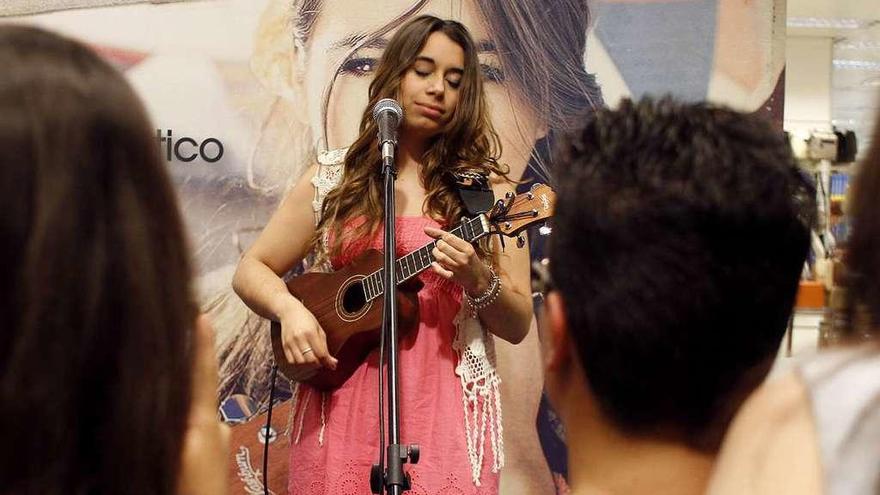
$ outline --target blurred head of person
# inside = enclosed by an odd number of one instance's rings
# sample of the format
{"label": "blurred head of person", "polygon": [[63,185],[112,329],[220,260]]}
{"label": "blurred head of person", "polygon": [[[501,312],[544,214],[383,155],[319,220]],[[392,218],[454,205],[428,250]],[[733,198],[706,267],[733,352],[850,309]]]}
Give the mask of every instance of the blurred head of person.
{"label": "blurred head of person", "polygon": [[190,286],[191,267],[175,196],[142,104],[120,74],[88,48],[74,41],[32,27],[0,25],[0,209],[0,267],[0,319],[5,329],[0,334],[0,435],[4,440],[0,462],[3,466],[0,488],[5,493],[174,493],[190,403],[193,355],[192,332],[197,312]]}
{"label": "blurred head of person", "polygon": [[[682,104],[668,98],[624,101],[617,110],[600,110],[557,147],[557,203],[549,249],[548,292],[541,326],[544,338],[548,393],[568,429],[576,432],[585,422],[625,439],[678,445],[699,455],[713,456],[737,407],[768,373],[787,326],[806,255],[814,210],[814,188],[798,169],[785,138],[762,119],[706,104]],[[579,448],[570,439],[569,448]]]}
{"label": "blurred head of person", "polygon": [[880,482],[880,461],[877,448],[880,429],[880,350],[876,343],[880,323],[880,225],[874,212],[880,192],[880,118],[878,118],[870,148],[855,170],[847,211],[851,224],[851,234],[845,243],[844,298],[846,312],[834,316],[848,316],[848,320],[835,321],[837,329],[843,332],[842,345],[829,347],[806,359],[799,359],[788,374],[763,384],[741,408],[726,437],[707,493],[713,495],[749,493],[757,495],[805,495],[831,493],[863,494],[876,493]]}
{"label": "blurred head of person", "polygon": [[878,118],[874,131],[871,147],[859,166],[848,207],[848,214],[851,218],[851,234],[846,243],[847,295],[850,318],[850,325],[845,328],[855,337],[876,336],[880,330],[880,219],[876,213],[877,199],[880,195],[880,118]]}

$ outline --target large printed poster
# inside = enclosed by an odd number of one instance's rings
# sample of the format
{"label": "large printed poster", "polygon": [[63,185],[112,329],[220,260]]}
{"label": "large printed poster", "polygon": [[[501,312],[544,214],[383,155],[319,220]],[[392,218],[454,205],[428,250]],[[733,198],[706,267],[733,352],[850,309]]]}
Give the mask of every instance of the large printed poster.
{"label": "large printed poster", "polygon": [[[1,20],[39,25],[84,40],[122,70],[143,99],[155,125],[156,140],[176,185],[198,267],[198,290],[203,309],[210,314],[217,329],[224,417],[235,423],[266,408],[271,357],[266,323],[248,311],[231,290],[230,282],[237,261],[305,168],[326,154],[346,147],[354,138],[367,98],[367,88],[384,43],[400,24],[420,13],[462,21],[477,41],[494,125],[502,140],[503,156],[515,178],[551,182],[554,165],[549,152],[554,137],[577,123],[584,113],[627,97],[669,93],[690,101],[707,99],[769,116],[781,127],[785,0],[260,0],[225,0],[160,3],[102,0],[63,0],[32,2],[13,0],[0,5]],[[501,481],[501,493],[554,493],[565,484],[564,433],[542,396],[542,376],[536,331],[520,345],[496,344],[501,377],[506,462]],[[235,446],[232,474],[236,494],[259,491],[258,443],[251,445]],[[275,480],[287,467],[282,441],[276,441],[271,454]],[[540,238],[532,241],[533,258],[541,255]],[[283,399],[291,394],[286,382],[277,393]],[[279,433],[290,433],[281,417]],[[283,480],[271,489],[284,493]]]}

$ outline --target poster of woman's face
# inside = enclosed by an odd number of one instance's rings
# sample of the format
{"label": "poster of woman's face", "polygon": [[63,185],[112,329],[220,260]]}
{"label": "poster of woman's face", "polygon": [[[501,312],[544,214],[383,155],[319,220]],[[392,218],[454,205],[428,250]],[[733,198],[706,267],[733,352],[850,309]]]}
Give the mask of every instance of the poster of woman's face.
{"label": "poster of woman's face", "polygon": [[[145,103],[156,128],[156,142],[176,184],[199,271],[198,284],[204,310],[211,314],[218,332],[218,355],[221,361],[221,399],[234,398],[238,407],[223,411],[230,420],[242,419],[266,400],[270,354],[265,323],[248,311],[230,290],[235,265],[289,189],[308,166],[347,147],[356,136],[367,101],[367,90],[384,47],[400,25],[416,15],[428,14],[463,22],[476,42],[493,123],[502,143],[501,161],[510,167],[512,179],[548,181],[560,163],[553,163],[549,151],[555,136],[577,125],[589,112],[627,97],[671,94],[686,100],[711,100],[745,111],[763,113],[781,125],[785,0],[466,0],[214,0],[155,4],[130,0],[53,0],[30,3],[16,0],[0,5],[0,21],[34,24],[84,40],[124,72]],[[541,400],[541,369],[537,338],[535,332],[519,347],[498,345],[498,367],[502,377],[508,467],[502,474],[502,493],[552,493],[565,470],[560,430]]]}
{"label": "poster of woman's face", "polygon": [[[547,156],[536,156],[536,144],[548,135],[571,126],[581,114],[604,104],[613,105],[622,97],[670,93],[689,100],[710,99],[748,111],[781,112],[781,98],[772,99],[784,64],[781,41],[784,1],[745,2],[729,0],[659,0],[636,2],[616,0],[373,0],[236,0],[152,5],[128,0],[57,0],[46,2],[11,2],[0,10],[2,21],[34,23],[87,41],[124,69],[145,100],[157,127],[157,141],[181,187],[195,194],[185,197],[200,265],[207,271],[234,262],[265,216],[257,211],[272,210],[277,199],[322,152],[346,147],[354,138],[367,100],[366,91],[383,46],[399,25],[415,15],[430,14],[463,22],[476,40],[494,124],[502,141],[503,160],[519,178],[530,162],[545,172]],[[210,183],[221,192],[201,201],[198,182]],[[209,204],[222,198],[232,203]]]}

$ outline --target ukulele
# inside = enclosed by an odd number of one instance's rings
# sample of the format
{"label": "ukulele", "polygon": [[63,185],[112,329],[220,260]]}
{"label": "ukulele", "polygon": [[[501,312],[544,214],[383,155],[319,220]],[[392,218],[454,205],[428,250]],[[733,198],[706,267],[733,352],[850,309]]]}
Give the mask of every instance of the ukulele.
{"label": "ukulele", "polygon": [[[303,303],[313,314],[326,334],[328,350],[339,362],[336,370],[321,368],[305,382],[321,390],[332,390],[343,384],[379,343],[382,333],[384,258],[381,251],[369,248],[345,267],[332,273],[305,273],[286,282],[289,292]],[[535,183],[529,192],[517,195],[508,193],[504,200],[498,200],[489,212],[465,219],[451,233],[471,243],[492,234],[517,238],[517,244],[521,248],[525,241],[521,233],[529,226],[552,217],[555,195],[549,186]],[[396,260],[399,335],[403,336],[418,326],[418,304],[417,293],[423,285],[415,276],[430,267],[434,259],[431,253],[437,241],[433,241]],[[282,349],[280,322],[272,321],[270,327],[274,358],[280,371],[291,378],[293,367],[287,360]]]}

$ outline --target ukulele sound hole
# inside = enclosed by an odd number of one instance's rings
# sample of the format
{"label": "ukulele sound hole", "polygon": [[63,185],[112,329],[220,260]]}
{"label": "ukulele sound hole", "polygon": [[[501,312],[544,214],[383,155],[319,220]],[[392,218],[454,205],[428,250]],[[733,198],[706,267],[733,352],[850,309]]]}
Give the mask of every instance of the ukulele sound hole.
{"label": "ukulele sound hole", "polygon": [[354,314],[359,312],[366,305],[366,296],[362,282],[358,281],[348,286],[343,294],[342,303],[342,307],[345,312],[349,314]]}

